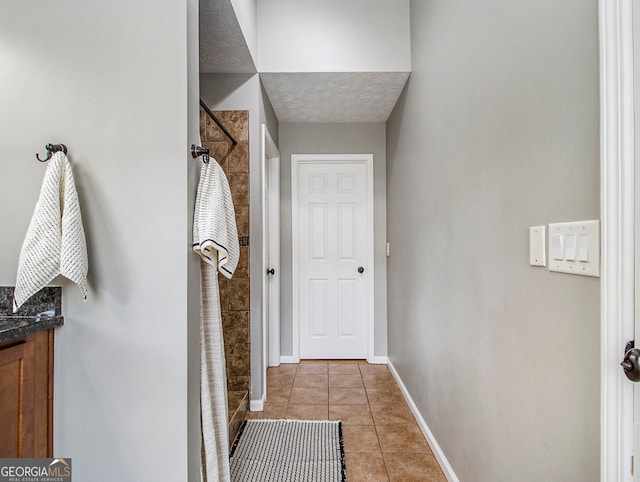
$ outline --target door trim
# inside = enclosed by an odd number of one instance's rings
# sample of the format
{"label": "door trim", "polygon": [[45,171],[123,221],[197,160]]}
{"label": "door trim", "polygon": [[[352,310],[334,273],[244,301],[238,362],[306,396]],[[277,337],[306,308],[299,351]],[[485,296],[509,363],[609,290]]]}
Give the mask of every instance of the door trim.
{"label": "door trim", "polygon": [[374,282],[375,278],[374,263],[374,223],[373,188],[373,154],[291,154],[291,181],[292,241],[292,321],[293,363],[300,362],[300,336],[298,310],[299,306],[299,288],[297,283],[298,275],[298,243],[297,239],[298,225],[298,208],[297,204],[299,175],[299,169],[300,164],[319,163],[333,163],[344,161],[364,163],[367,171],[367,245],[368,249],[367,268],[371,275],[367,279],[368,310],[367,327],[367,360],[372,363],[375,361],[374,350]]}
{"label": "door trim", "polygon": [[599,0],[600,47],[601,151],[601,229],[602,245],[601,288],[601,481],[631,481],[631,455],[633,451],[633,385],[627,381],[619,364],[626,341],[632,339],[634,330],[634,233],[635,229],[634,208],[634,129],[632,0]]}

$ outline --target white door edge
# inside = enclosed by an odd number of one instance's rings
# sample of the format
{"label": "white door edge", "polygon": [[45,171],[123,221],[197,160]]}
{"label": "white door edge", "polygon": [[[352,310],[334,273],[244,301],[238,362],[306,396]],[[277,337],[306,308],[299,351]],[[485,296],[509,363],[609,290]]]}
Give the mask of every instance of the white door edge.
{"label": "white door edge", "polygon": [[[268,286],[269,280],[267,276],[267,264],[272,257],[270,253],[279,252],[279,216],[274,216],[274,212],[278,212],[280,206],[273,206],[272,201],[268,205],[271,209],[267,209],[267,204],[262,202],[262,232],[269,232],[269,237],[263,236],[262,251],[262,273],[263,279],[261,308],[263,337],[262,342],[263,371],[262,384],[262,399],[266,400],[266,372],[269,365],[280,365],[280,316],[274,316],[274,306],[279,311],[279,287],[276,283],[275,289],[269,290]],[[273,175],[279,171],[280,153],[266,125],[262,123],[261,128],[261,187],[262,201],[268,196],[272,199],[279,198],[279,194],[273,195],[269,191],[270,187],[267,183],[269,172]],[[277,228],[275,229],[267,229],[268,224]]]}
{"label": "white door edge", "polygon": [[267,150],[269,181],[268,191],[270,211],[267,216],[272,227],[269,231],[269,258],[272,266],[276,271],[272,277],[271,284],[269,306],[269,351],[270,355],[269,366],[279,366],[281,350],[280,343],[280,272],[280,184],[279,178],[280,172],[280,153],[267,130],[268,141],[267,147],[271,146],[271,150]]}
{"label": "white door edge", "polygon": [[367,360],[372,363],[375,359],[374,350],[375,335],[374,330],[374,282],[375,278],[374,263],[374,213],[373,190],[373,154],[291,154],[291,180],[292,238],[292,336],[293,347],[291,360],[297,364],[300,360],[300,336],[298,311],[299,305],[299,288],[295,282],[298,278],[298,244],[296,235],[298,228],[298,209],[296,200],[298,195],[298,166],[303,163],[332,163],[341,161],[362,162],[367,165],[367,219],[368,269],[372,275],[368,277],[367,291],[368,295],[367,343]]}
{"label": "white door edge", "polygon": [[602,237],[601,276],[601,481],[633,481],[631,470],[631,456],[633,452],[633,386],[627,381],[619,364],[625,343],[633,338],[634,326],[634,180],[633,61],[632,0],[599,0],[600,47],[601,149],[601,222]]}

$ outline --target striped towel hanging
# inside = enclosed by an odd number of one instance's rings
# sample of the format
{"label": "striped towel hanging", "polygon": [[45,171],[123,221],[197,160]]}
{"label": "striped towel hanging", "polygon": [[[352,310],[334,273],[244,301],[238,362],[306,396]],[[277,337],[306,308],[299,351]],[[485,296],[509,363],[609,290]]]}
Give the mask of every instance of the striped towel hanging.
{"label": "striped towel hanging", "polygon": [[218,268],[227,278],[231,278],[238,264],[240,252],[234,208],[230,189],[224,171],[212,157],[209,163],[202,163],[200,177],[195,206],[193,229],[193,248],[208,264],[213,264],[212,259],[216,255]]}

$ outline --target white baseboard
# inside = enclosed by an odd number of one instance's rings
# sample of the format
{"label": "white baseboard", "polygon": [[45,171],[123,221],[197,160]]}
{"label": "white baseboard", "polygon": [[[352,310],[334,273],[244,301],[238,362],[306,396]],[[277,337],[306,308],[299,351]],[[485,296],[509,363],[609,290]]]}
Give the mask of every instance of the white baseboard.
{"label": "white baseboard", "polygon": [[373,364],[387,364],[388,362],[388,358],[385,356],[375,356],[368,360],[368,363]]}
{"label": "white baseboard", "polygon": [[401,390],[417,422],[441,468],[445,476],[449,482],[460,482],[452,468],[445,455],[421,414],[403,382],[390,359],[387,363],[390,370]]}
{"label": "white baseboard", "polygon": [[264,397],[262,399],[254,400],[250,400],[249,406],[249,410],[252,412],[259,412],[264,410],[264,404],[265,402]]}
{"label": "white baseboard", "polygon": [[[300,363],[300,358],[296,359],[295,357],[291,356],[280,356],[280,364],[293,364]],[[375,356],[367,361],[372,364],[387,364],[388,357],[384,356]]]}
{"label": "white baseboard", "polygon": [[296,359],[292,356],[281,356],[280,359],[280,363],[283,364],[291,364],[298,363],[301,361],[298,359]]}

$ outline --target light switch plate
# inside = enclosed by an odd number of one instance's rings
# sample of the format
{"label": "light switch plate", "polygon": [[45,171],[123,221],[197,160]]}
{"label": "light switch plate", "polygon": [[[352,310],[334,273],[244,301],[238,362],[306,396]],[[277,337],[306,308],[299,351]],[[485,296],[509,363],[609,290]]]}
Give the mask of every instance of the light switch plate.
{"label": "light switch plate", "polygon": [[530,255],[530,266],[546,266],[546,243],[545,238],[546,230],[546,226],[541,226],[529,227]]}
{"label": "light switch plate", "polygon": [[[549,271],[596,277],[600,277],[600,228],[598,220],[558,223],[549,223],[549,249],[552,253],[551,240],[561,239],[564,247],[561,259],[555,259],[551,256],[549,262]],[[568,250],[566,244],[570,245]]]}

